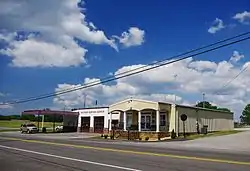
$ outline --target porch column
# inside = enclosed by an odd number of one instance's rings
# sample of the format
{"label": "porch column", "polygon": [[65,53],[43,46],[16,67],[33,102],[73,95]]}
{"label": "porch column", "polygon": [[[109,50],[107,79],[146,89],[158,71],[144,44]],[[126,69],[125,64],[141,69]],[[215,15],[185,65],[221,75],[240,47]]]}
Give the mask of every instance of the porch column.
{"label": "porch column", "polygon": [[110,112],[109,115],[110,116],[109,119],[109,129],[111,132],[112,128],[112,112]]}
{"label": "porch column", "polygon": [[160,120],[160,114],[159,110],[156,110],[156,132],[159,132]]}
{"label": "porch column", "polygon": [[126,117],[127,115],[125,110],[123,114],[124,127],[124,131],[126,131]]}
{"label": "porch column", "polygon": [[138,131],[141,132],[141,111],[138,111]]}

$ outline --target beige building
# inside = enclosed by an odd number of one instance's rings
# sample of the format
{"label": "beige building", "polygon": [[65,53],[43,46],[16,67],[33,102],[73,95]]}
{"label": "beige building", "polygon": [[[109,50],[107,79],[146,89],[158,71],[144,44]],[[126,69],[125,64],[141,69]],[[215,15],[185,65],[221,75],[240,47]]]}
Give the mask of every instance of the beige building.
{"label": "beige building", "polygon": [[[183,132],[183,123],[180,118],[180,114],[187,114],[187,119],[185,122],[185,132],[192,133],[197,132],[197,122],[199,125],[200,130],[203,126],[207,126],[208,132],[218,131],[225,130],[230,130],[234,128],[233,119],[233,113],[221,111],[181,105],[177,105],[169,103],[149,101],[137,99],[128,99],[123,101],[118,102],[109,106],[109,118],[119,118],[118,126],[123,132],[127,132],[129,130],[135,130],[140,133],[139,137],[144,136],[156,137],[160,138],[164,137],[169,136],[169,133],[173,130],[178,134]],[[109,129],[111,130],[110,124],[113,119],[109,119]]]}

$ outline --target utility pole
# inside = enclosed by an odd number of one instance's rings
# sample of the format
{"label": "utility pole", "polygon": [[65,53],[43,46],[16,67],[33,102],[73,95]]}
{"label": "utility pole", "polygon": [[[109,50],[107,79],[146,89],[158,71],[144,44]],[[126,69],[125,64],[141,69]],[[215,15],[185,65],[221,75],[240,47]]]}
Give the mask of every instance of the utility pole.
{"label": "utility pole", "polygon": [[84,109],[86,106],[86,96],[88,95],[84,94]]}
{"label": "utility pole", "polygon": [[205,108],[205,93],[202,94],[203,100],[203,108]]}
{"label": "utility pole", "polygon": [[[174,102],[176,105],[176,94],[175,92],[174,98]],[[176,83],[177,74],[175,74],[174,76],[174,80]]]}

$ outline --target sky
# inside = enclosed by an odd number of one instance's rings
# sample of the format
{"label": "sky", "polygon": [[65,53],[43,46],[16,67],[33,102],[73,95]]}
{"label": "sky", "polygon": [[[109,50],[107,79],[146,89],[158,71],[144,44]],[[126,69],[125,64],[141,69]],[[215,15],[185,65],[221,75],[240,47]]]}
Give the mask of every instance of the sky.
{"label": "sky", "polygon": [[[169,58],[175,55],[248,31],[250,27],[250,0],[230,1],[213,1],[201,2],[197,0],[185,1],[166,1],[162,0],[148,1],[87,0],[83,1],[77,0],[1,0],[0,5],[0,103],[27,98],[49,93],[56,93],[62,90],[95,82],[99,82],[107,76],[116,77],[116,74],[147,65],[153,62]],[[193,105],[202,100],[202,94],[205,93],[205,100],[221,107],[227,107],[235,113],[235,119],[238,120],[245,105],[249,103],[250,91],[250,69],[245,71],[227,86],[222,86],[232,79],[243,69],[248,66],[250,53],[249,40],[226,47],[152,70],[118,80],[58,96],[31,102],[13,105],[0,105],[0,114],[19,114],[22,110],[48,108],[60,110],[82,107],[85,100],[87,108],[94,106],[97,99],[99,106],[105,106],[130,97],[156,101],[174,102],[175,95],[177,104]]]}

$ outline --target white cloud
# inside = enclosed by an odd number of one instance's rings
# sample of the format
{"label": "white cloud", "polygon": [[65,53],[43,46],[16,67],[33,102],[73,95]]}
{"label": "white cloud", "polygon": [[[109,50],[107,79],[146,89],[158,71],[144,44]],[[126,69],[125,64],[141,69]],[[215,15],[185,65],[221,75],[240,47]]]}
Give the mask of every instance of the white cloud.
{"label": "white cloud", "polygon": [[[6,49],[2,49],[0,53],[8,55],[12,57],[12,65],[20,67],[29,67],[42,66],[46,67],[53,66],[62,67],[71,66],[75,66],[86,63],[85,57],[87,50],[76,43],[75,38],[88,43],[97,44],[106,44],[118,50],[114,40],[107,38],[103,30],[97,30],[96,26],[91,22],[87,22],[86,19],[85,10],[80,8],[78,4],[81,0],[59,0],[29,1],[21,0],[17,1],[13,0],[4,0],[0,2],[0,16],[1,20],[0,27],[1,34],[0,35],[0,39],[10,44]],[[26,37],[19,33],[19,39],[14,40],[13,35],[18,31],[23,31],[29,33]]]}
{"label": "white cloud", "polygon": [[0,109],[10,109],[14,107],[11,105],[0,102]]}
{"label": "white cloud", "polygon": [[245,12],[234,14],[236,15],[232,18],[238,20],[239,22],[245,24],[249,24],[250,22],[250,12],[246,11],[243,11]]}
{"label": "white cloud", "polygon": [[0,93],[0,97],[3,97],[7,95],[1,92]]}
{"label": "white cloud", "polygon": [[[70,106],[82,106],[83,102],[83,93],[87,94],[87,105],[94,105],[94,101],[98,100],[100,104],[105,104],[107,105],[129,97],[140,98],[149,100],[174,102],[174,93],[177,92],[177,101],[179,104],[192,105],[201,100],[201,92],[205,92],[207,100],[222,107],[226,107],[234,111],[238,118],[241,113],[241,111],[246,103],[250,102],[250,89],[248,85],[250,85],[250,71],[246,71],[230,84],[222,89],[221,89],[225,84],[227,82],[237,75],[244,66],[249,64],[250,62],[246,63],[241,66],[233,64],[227,61],[221,61],[217,63],[209,61],[196,61],[192,58],[190,58],[185,60],[142,73],[132,76],[120,79],[111,84],[107,85],[101,84],[93,87],[56,97],[53,102],[56,104],[66,104]],[[117,74],[145,66],[146,65],[141,64],[139,65],[125,66],[114,72],[117,78]],[[74,85],[63,84],[59,84],[55,91],[59,91]],[[100,80],[95,78],[91,79],[85,79],[83,84],[96,82],[100,82]],[[175,81],[174,74],[178,74]]]}
{"label": "white cloud", "polygon": [[224,28],[225,28],[225,27],[222,20],[218,18],[216,18],[213,23],[213,24],[208,30],[209,33],[213,34]]}
{"label": "white cloud", "polygon": [[238,51],[234,51],[232,57],[231,55],[230,61],[235,62],[237,62],[243,58],[244,58],[244,55],[240,54]]}
{"label": "white cloud", "polygon": [[132,27],[130,28],[129,28],[128,32],[123,32],[121,36],[120,37],[116,36],[113,36],[118,39],[119,39],[120,43],[124,45],[125,47],[138,46],[143,44],[145,40],[144,39],[145,35],[145,31],[140,29],[136,27]]}
{"label": "white cloud", "polygon": [[196,69],[200,71],[207,70],[212,70],[212,71],[216,69],[217,68],[217,64],[215,62],[207,61],[195,61],[191,63],[190,63],[189,67]]}

